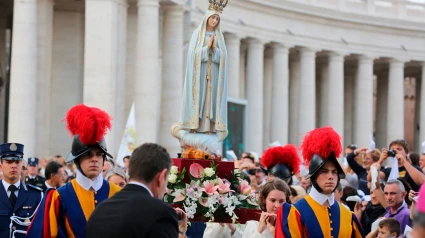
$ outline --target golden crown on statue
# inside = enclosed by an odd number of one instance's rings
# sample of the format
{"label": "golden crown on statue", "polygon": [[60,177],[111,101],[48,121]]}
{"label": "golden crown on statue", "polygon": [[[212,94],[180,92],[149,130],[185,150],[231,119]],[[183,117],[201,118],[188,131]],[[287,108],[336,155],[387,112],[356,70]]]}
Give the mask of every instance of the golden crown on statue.
{"label": "golden crown on statue", "polygon": [[220,12],[218,13],[222,13],[224,8],[227,6],[228,0],[209,0],[210,5],[209,6],[208,10],[214,10]]}

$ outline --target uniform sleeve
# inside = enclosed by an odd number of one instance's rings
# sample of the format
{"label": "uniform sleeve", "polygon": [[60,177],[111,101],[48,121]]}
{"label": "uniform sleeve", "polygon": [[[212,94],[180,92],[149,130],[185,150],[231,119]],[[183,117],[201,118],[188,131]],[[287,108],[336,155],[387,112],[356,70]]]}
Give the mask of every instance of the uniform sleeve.
{"label": "uniform sleeve", "polygon": [[299,211],[293,206],[287,203],[285,203],[279,210],[277,217],[276,226],[276,232],[275,237],[278,238],[300,238],[302,233],[301,217]]}
{"label": "uniform sleeve", "polygon": [[[57,191],[53,189],[49,189],[41,202],[33,220],[32,221],[27,231],[27,237],[32,238],[51,237],[53,233],[49,232],[51,231],[52,221],[50,215],[50,211],[52,204],[58,200],[59,195]],[[57,228],[57,221],[53,226],[53,229]],[[56,222],[56,214],[54,220]],[[53,234],[56,236],[57,232]]]}
{"label": "uniform sleeve", "polygon": [[353,213],[352,216],[353,222],[352,227],[353,227],[352,236],[354,238],[361,238],[365,237],[365,235],[362,227],[357,219],[357,218]]}

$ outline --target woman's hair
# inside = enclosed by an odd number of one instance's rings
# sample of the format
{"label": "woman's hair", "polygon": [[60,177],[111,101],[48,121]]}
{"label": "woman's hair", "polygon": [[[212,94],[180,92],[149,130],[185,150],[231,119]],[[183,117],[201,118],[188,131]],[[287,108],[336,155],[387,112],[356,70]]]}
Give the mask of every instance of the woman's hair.
{"label": "woman's hair", "polygon": [[259,193],[260,193],[259,200],[259,205],[261,209],[261,210],[266,211],[266,199],[270,192],[274,190],[278,190],[284,192],[286,197],[286,202],[290,201],[289,197],[291,194],[289,186],[282,180],[277,178],[272,178],[263,185]]}
{"label": "woman's hair", "polygon": [[114,169],[111,169],[107,171],[106,170],[105,179],[106,180],[108,181],[110,177],[114,176],[115,175],[122,177],[127,183],[128,181],[128,176],[121,170],[117,168],[112,168]]}
{"label": "woman's hair", "polygon": [[379,160],[381,153],[379,150],[380,149],[375,149],[370,152],[368,153],[372,155],[371,156],[374,162],[377,162]]}

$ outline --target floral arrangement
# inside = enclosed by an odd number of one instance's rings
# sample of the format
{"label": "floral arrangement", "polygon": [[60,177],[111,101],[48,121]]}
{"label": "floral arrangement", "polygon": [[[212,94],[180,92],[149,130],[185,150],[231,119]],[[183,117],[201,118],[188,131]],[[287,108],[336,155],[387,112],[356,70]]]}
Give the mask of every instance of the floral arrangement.
{"label": "floral arrangement", "polygon": [[[199,163],[192,163],[187,174],[184,167],[180,173],[178,166],[172,166],[168,180],[167,193],[164,199],[168,203],[182,206],[186,213],[189,219],[193,219],[195,215],[209,218],[209,222],[213,222],[215,218],[220,214],[224,214],[230,217],[234,224],[238,218],[234,209],[245,208],[258,208],[255,193],[251,192],[251,187],[246,180],[241,179],[239,171],[235,170],[230,178],[219,178],[216,174],[216,168],[213,161],[211,167],[203,168]],[[190,184],[184,183],[183,180],[186,173],[190,178]]]}

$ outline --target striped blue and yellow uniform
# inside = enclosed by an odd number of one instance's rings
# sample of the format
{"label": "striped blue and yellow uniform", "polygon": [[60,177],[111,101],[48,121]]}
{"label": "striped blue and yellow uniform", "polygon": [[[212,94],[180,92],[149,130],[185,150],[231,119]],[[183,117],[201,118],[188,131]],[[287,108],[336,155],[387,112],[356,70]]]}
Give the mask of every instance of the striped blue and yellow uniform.
{"label": "striped blue and yellow uniform", "polygon": [[67,237],[71,238],[78,237],[84,237],[85,227],[90,216],[96,207],[98,205],[104,200],[112,196],[121,189],[120,187],[108,181],[104,180],[101,188],[96,192],[88,191],[78,184],[75,179],[56,190],[52,189],[48,190],[27,233],[27,237],[53,237]]}
{"label": "striped blue and yellow uniform", "polygon": [[362,227],[353,213],[336,201],[332,206],[327,207],[317,202],[309,195],[299,201],[291,208],[283,206],[278,213],[277,225],[280,226],[276,233],[277,238],[330,238],[358,238],[365,237]]}

